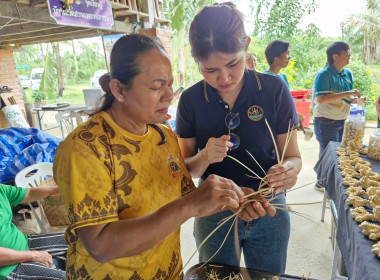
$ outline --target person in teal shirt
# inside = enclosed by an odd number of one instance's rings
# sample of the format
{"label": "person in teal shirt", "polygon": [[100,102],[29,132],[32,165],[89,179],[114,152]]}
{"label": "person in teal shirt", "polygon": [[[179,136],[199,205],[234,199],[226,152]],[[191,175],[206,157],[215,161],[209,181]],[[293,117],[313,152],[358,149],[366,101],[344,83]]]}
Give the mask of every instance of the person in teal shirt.
{"label": "person in teal shirt", "polygon": [[[326,51],[327,59],[327,63],[326,67],[319,71],[314,79],[312,97],[313,95],[313,109],[314,127],[316,138],[319,143],[319,158],[321,157],[324,150],[330,141],[341,142],[344,129],[344,124],[350,112],[350,103],[357,103],[357,98],[362,96],[358,89],[354,89],[354,83],[352,71],[345,67],[349,64],[351,55],[349,45],[341,41],[332,43],[328,46]],[[318,178],[318,182],[314,188],[319,191],[324,192],[324,183],[322,178]]]}
{"label": "person in teal shirt", "polygon": [[286,76],[286,75],[280,72],[282,68],[286,68],[288,66],[290,59],[290,51],[289,47],[290,43],[282,40],[273,41],[266,47],[265,52],[266,59],[269,65],[269,68],[263,72],[263,73],[279,77],[284,81],[290,91],[290,85]]}
{"label": "person in teal shirt", "polygon": [[0,280],[5,279],[9,280],[12,279],[37,279],[41,280],[46,279],[65,279],[66,271],[53,268],[53,259],[52,255],[65,255],[67,251],[67,245],[63,237],[63,233],[48,233],[25,236],[12,222],[13,213],[11,207],[16,206],[20,203],[27,203],[42,199],[50,196],[59,194],[58,186],[54,186],[39,188],[23,188],[0,184]]}
{"label": "person in teal shirt", "polygon": [[[269,65],[269,68],[263,72],[263,73],[278,77],[284,82],[290,91],[290,85],[286,75],[280,72],[282,68],[286,68],[288,66],[290,59],[290,48],[289,50],[290,43],[286,41],[280,40],[273,41],[266,47],[265,52],[266,59]],[[299,120],[299,125],[300,123],[299,129],[305,133],[304,126],[303,127],[304,116],[298,112],[297,113]]]}

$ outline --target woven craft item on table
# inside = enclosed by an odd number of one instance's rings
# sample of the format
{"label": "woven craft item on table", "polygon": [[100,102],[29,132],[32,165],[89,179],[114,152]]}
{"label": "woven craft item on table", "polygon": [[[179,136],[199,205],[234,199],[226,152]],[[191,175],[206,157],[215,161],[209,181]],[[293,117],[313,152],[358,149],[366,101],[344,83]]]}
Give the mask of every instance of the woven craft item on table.
{"label": "woven craft item on table", "polygon": [[[41,200],[41,203],[47,219],[50,225],[53,226],[58,226],[69,225],[70,223],[67,212],[64,205],[64,199],[63,197],[59,195],[60,196],[51,196]],[[54,177],[52,177],[43,182],[38,186],[40,187],[53,186],[57,184],[55,182],[53,178]]]}

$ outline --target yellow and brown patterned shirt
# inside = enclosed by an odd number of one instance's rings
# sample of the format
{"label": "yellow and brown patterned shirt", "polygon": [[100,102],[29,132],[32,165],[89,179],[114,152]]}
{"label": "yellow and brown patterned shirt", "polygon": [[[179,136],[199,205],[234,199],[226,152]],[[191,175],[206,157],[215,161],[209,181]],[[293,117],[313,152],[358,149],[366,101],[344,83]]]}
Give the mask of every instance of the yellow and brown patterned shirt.
{"label": "yellow and brown patterned shirt", "polygon": [[56,152],[54,164],[54,177],[65,200],[71,223],[66,232],[66,239],[69,244],[67,260],[67,279],[113,279],[182,279],[179,274],[182,268],[179,238],[179,229],[169,235],[154,247],[136,256],[116,259],[102,264],[94,260],[89,254],[76,234],[76,229],[82,227],[115,222],[121,219],[127,219],[147,215],[158,210],[159,208],[189,192],[195,187],[187,170],[179,148],[176,136],[170,129],[165,126],[160,125],[166,137],[166,143],[160,146],[161,137],[157,130],[149,126],[146,134],[142,136],[131,134],[120,128],[109,116],[106,112],[101,112],[79,126],[61,143]]}

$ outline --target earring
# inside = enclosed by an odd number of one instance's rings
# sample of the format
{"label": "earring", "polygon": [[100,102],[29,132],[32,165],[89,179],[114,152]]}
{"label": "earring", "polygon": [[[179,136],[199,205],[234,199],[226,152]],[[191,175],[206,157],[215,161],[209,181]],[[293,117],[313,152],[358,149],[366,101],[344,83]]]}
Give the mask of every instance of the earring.
{"label": "earring", "polygon": [[124,100],[124,98],[120,97],[118,97],[118,101],[121,102],[125,101]]}

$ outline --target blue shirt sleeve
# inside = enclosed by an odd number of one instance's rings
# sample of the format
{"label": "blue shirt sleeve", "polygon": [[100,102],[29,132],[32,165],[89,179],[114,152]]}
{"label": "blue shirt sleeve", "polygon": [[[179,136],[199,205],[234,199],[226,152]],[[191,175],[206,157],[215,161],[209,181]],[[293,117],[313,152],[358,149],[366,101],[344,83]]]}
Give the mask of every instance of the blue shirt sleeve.
{"label": "blue shirt sleeve", "polygon": [[284,84],[286,83],[281,83],[280,91],[278,95],[277,110],[277,117],[276,121],[277,125],[276,134],[282,134],[287,133],[289,128],[290,123],[290,128],[299,126],[299,122],[298,117],[293,99],[290,93],[289,88]]}

